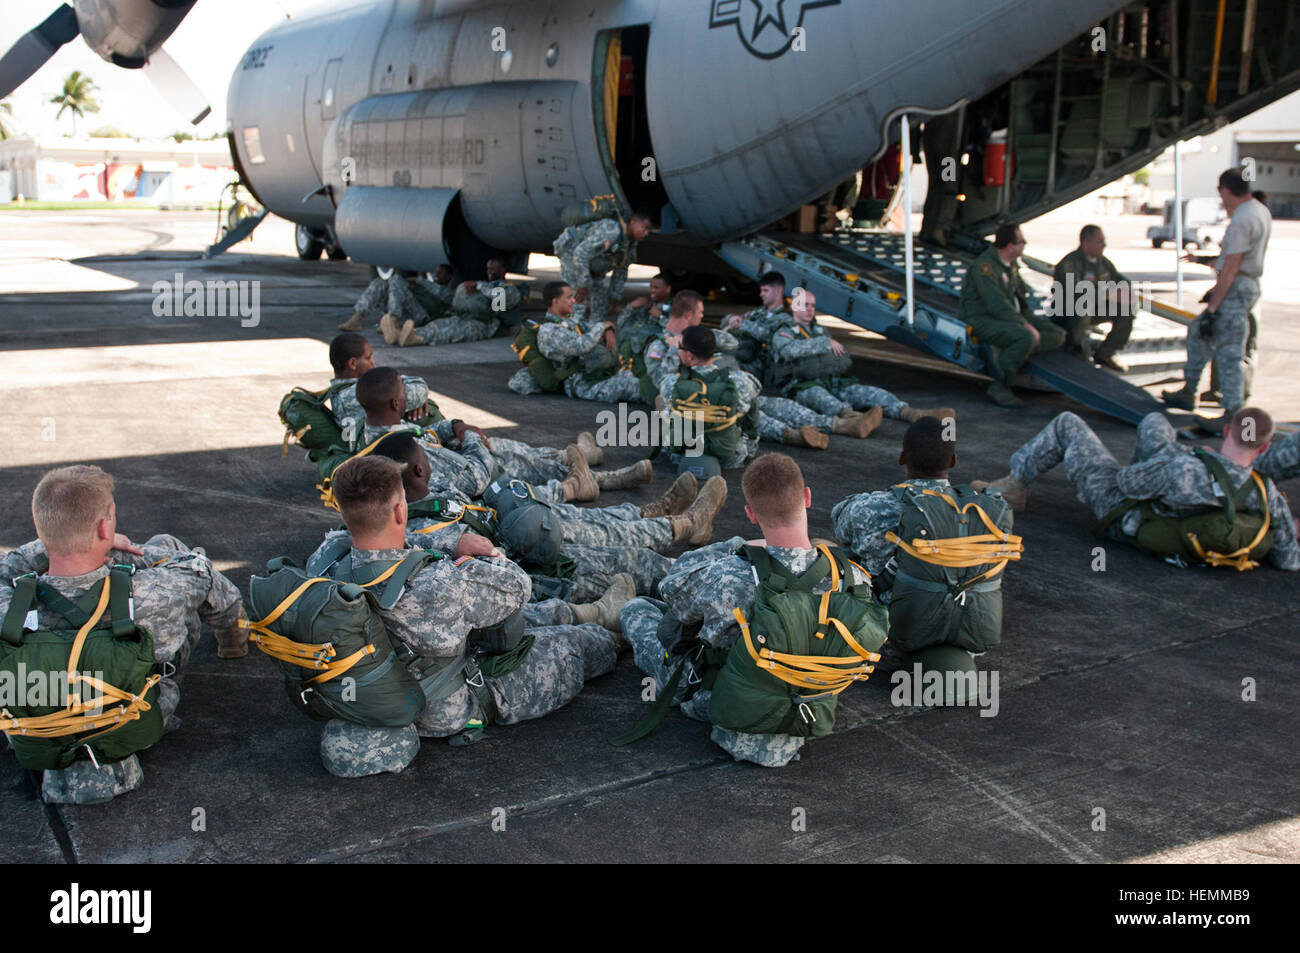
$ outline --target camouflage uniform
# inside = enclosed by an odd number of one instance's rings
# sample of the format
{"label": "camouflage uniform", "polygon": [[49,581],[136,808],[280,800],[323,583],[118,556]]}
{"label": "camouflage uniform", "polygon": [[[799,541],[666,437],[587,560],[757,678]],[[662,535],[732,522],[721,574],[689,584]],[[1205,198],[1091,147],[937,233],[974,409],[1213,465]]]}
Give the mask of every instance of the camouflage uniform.
{"label": "camouflage uniform", "polygon": [[441,345],[484,340],[496,334],[500,327],[500,321],[495,315],[484,320],[462,315],[453,315],[430,322],[419,332],[426,345]]}
{"label": "camouflage uniform", "polygon": [[[761,375],[767,360],[765,349],[769,347],[772,335],[778,327],[790,318],[790,313],[783,308],[772,310],[759,306],[745,314],[740,325],[734,333],[743,352],[737,355],[743,368],[757,375]],[[743,356],[744,352],[749,352],[750,356]]]}
{"label": "camouflage uniform", "polygon": [[[850,376],[821,377],[813,386],[807,386],[807,382],[793,381],[783,391],[799,403],[822,414],[834,417],[848,411],[863,411],[879,405],[886,417],[898,420],[908,404],[882,388],[867,385]],[[779,369],[780,362],[816,355],[830,354],[832,338],[826,328],[815,321],[806,326],[789,319],[772,333],[771,352]]]}
{"label": "camouflage uniform", "polygon": [[[526,299],[529,291],[527,284],[521,285],[504,280],[476,280],[476,291],[471,294],[466,289],[465,283],[461,283],[455,291],[451,306],[452,311],[459,316],[472,318],[484,323],[496,322],[515,323],[523,303]],[[494,306],[499,299],[502,307]]]}
{"label": "camouflage uniform", "polygon": [[[363,431],[365,424],[365,412],[357,400],[355,393],[357,379],[335,378],[330,383],[331,394],[329,400],[331,411],[342,432],[344,442],[351,447],[355,442],[357,434]],[[427,404],[432,415],[441,420],[436,403],[430,401],[427,383],[420,377],[402,375],[402,380],[405,388],[407,413],[415,411]]]}
{"label": "camouflage uniform", "polygon": [[365,318],[377,318],[388,312],[395,317],[399,326],[410,318],[416,325],[427,323],[430,317],[417,301],[404,277],[395,271],[387,280],[377,277],[371,281],[354,306],[354,312]]}
{"label": "camouflage uniform", "polygon": [[[1091,354],[1089,327],[1110,321],[1112,329],[1097,350],[1097,356],[1112,356],[1127,345],[1134,323],[1131,306],[1124,308],[1110,302],[1106,284],[1128,283],[1129,279],[1119,272],[1108,258],[1088,259],[1081,246],[1060,260],[1054,270],[1054,313],[1065,320],[1070,343],[1084,353]],[[1080,308],[1080,296],[1090,294],[1094,303],[1093,308]]]}
{"label": "camouflage uniform", "polygon": [[[1131,465],[1122,468],[1092,430],[1077,415],[1065,411],[1011,456],[1011,476],[1026,484],[1062,462],[1079,498],[1099,520],[1128,499],[1152,500],[1159,515],[1174,516],[1221,505],[1207,467],[1188,450],[1178,445],[1176,432],[1163,414],[1151,413],[1141,420]],[[1300,546],[1297,542],[1295,524],[1284,495],[1266,478],[1267,508],[1272,520],[1274,543],[1268,557],[1278,569],[1300,570]],[[1112,538],[1127,539],[1136,535],[1142,515],[1135,508],[1108,528]],[[1235,486],[1249,482],[1250,471],[1215,453]],[[1253,500],[1247,503],[1248,511],[1259,513],[1258,492],[1252,488]]]}
{"label": "camouflage uniform", "polygon": [[[1030,290],[1021,277],[1018,264],[1006,265],[991,245],[973,261],[966,273],[961,292],[960,320],[969,325],[982,343],[998,349],[997,362],[986,369],[1008,385],[1032,354],[1060,348],[1066,340],[1066,331],[1051,321],[1034,316],[1030,302]],[[1041,345],[1036,345],[1033,336],[1025,326],[1026,322],[1036,328],[1041,337]]]}
{"label": "camouflage uniform", "polygon": [[417,327],[447,316],[450,312],[455,288],[454,284],[443,285],[420,277],[409,287],[417,301],[426,314],[426,322],[417,322]]}
{"label": "camouflage uniform", "polygon": [[758,400],[760,411],[759,438],[785,443],[784,433],[787,428],[795,429],[810,425],[825,433],[832,433],[834,417],[830,415],[819,413],[788,398],[759,396]]}
{"label": "camouflage uniform", "polygon": [[[738,536],[682,554],[659,587],[667,606],[684,625],[700,624],[699,638],[713,648],[729,650],[739,631],[732,610],[738,607],[749,617],[756,587],[752,564],[735,554],[746,542]],[[632,646],[637,667],[655,679],[658,690],[663,690],[676,662],[665,663],[665,649],[656,632],[663,613],[662,604],[639,597],[623,607],[620,620],[624,636]],[[805,738],[785,735],[760,735],[737,732],[713,726],[712,739],[736,758],[774,767],[781,766],[796,758]],[[818,557],[817,551],[766,546],[767,552],[794,573],[806,571]],[[710,691],[698,691],[681,706],[683,713],[698,720],[708,721]],[[821,593],[829,584],[829,576],[814,590]],[[855,569],[856,582],[867,582]],[[685,678],[680,690],[685,692]]]}
{"label": "camouflage uniform", "polygon": [[[666,377],[675,376],[679,373],[680,365],[679,347],[667,341],[666,331],[647,342],[643,358],[648,376],[657,389]],[[739,340],[729,332],[715,328],[714,333],[718,351],[722,357],[716,358],[714,363],[718,366],[727,366],[726,362],[740,345]]]}
{"label": "camouflage uniform", "polygon": [[[567,322],[552,320],[542,323],[538,330],[537,346],[543,356],[558,365],[578,360],[589,364],[605,364],[611,367],[617,367],[617,357],[604,348],[603,337],[606,329],[602,323],[594,322],[585,330],[579,331]],[[639,400],[640,382],[629,370],[621,369],[611,374],[607,371],[582,371],[569,375],[562,383],[567,396],[579,399],[609,402],[634,401]],[[524,395],[544,392],[526,368],[522,368],[510,379],[509,388]]]}
{"label": "camouflage uniform", "polygon": [[[729,372],[731,380],[736,384],[738,406],[734,409],[743,417],[759,399],[761,384],[750,372],[737,369]],[[720,461],[722,468],[727,469],[744,467],[757,453],[761,435],[749,436],[742,434],[735,453],[731,459]],[[666,408],[671,407],[678,374],[663,377],[659,387],[660,394]]]}
{"label": "camouflage uniform", "polygon": [[[201,623],[218,630],[232,627],[244,612],[240,591],[222,574],[216,570],[202,550],[192,550],[170,535],[156,535],[140,546],[143,556],[114,551],[114,563],[131,565],[134,618],[153,635],[156,661],[165,663],[164,676],[158,686],[158,704],[167,731],[174,730],[181,721],[174,716],[180,697],[180,683],[186,663],[200,636]],[[102,771],[89,762],[78,762],[60,771],[45,771],[42,791],[47,801],[62,803],[100,803],[139,786],[143,779],[138,759],[133,755]],[[43,544],[38,540],[25,544],[4,557],[0,571],[0,617],[6,611],[13,594],[12,579],[27,572],[38,572],[41,586],[45,584],[74,602],[110,573],[107,565],[73,578],[48,575],[49,561]],[[41,607],[38,616],[41,627],[52,628],[64,624],[61,616]]]}
{"label": "camouflage uniform", "polygon": [[[466,558],[457,560],[441,560],[420,569],[410,577],[405,594],[393,609],[381,612],[389,631],[422,659],[455,659],[465,653],[470,630],[495,624],[526,604],[532,586],[523,570],[507,560]],[[597,624],[528,626],[524,633],[535,637],[534,645],[518,669],[502,677],[485,679],[500,724],[509,724],[542,716],[563,706],[579,693],[585,680],[613,671],[617,653],[611,634]],[[486,719],[479,698],[458,676],[455,690],[441,700],[431,701],[416,723],[421,736],[446,737],[460,733],[475,719]],[[355,569],[373,562],[391,563],[404,557],[410,550],[352,551],[348,557]],[[412,669],[418,679],[423,673]]]}
{"label": "camouflage uniform", "polygon": [[670,302],[656,303],[652,302],[642,307],[634,307],[630,304],[623,308],[617,317],[615,323],[616,339],[621,343],[626,335],[633,333],[642,328],[653,328],[661,331],[668,319],[670,312]]}
{"label": "camouflage uniform", "polygon": [[[560,262],[562,279],[575,289],[588,288],[589,292],[584,308],[596,323],[607,319],[611,302],[621,301],[629,265],[636,261],[636,243],[631,241],[622,222],[614,218],[605,218],[568,228],[556,241],[556,253]],[[614,266],[600,270],[601,262],[593,262],[599,256],[606,259],[602,264]]]}
{"label": "camouflage uniform", "polygon": [[[834,536],[839,544],[856,555],[865,569],[874,576],[881,574],[897,547],[885,537],[886,533],[898,531],[902,517],[902,504],[890,490],[853,494],[836,504],[831,511]],[[908,478],[907,483],[921,489],[939,489],[950,485],[949,480]]]}
{"label": "camouflage uniform", "polygon": [[1193,391],[1198,389],[1205,365],[1212,360],[1217,360],[1223,410],[1229,417],[1245,404],[1245,353],[1250,332],[1250,313],[1260,299],[1260,288],[1257,279],[1238,274],[1220,306],[1209,338],[1203,337],[1201,331],[1205,324],[1205,315],[1198,316],[1189,326],[1187,337],[1187,362],[1184,369],[1185,380]]}
{"label": "camouflage uniform", "polygon": [[1288,434],[1275,436],[1269,449],[1255,460],[1255,469],[1267,476],[1275,482],[1280,482],[1300,476],[1300,430]]}

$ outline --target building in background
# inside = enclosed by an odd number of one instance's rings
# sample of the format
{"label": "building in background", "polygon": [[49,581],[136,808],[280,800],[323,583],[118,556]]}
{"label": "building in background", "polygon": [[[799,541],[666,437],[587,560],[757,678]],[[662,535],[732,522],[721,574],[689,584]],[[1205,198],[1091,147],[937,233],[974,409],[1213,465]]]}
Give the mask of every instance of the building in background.
{"label": "building in background", "polygon": [[152,141],[113,138],[49,139],[16,138],[0,141],[0,202],[13,201],[20,195],[29,200],[57,202],[94,201],[127,201],[167,208],[203,207],[217,202],[223,187],[235,178],[226,140]]}

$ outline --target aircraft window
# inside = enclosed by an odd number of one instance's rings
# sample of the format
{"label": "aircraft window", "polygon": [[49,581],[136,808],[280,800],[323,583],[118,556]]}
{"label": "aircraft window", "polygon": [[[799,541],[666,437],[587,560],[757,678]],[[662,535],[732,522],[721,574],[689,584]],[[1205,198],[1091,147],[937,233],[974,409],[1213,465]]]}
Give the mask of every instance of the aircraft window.
{"label": "aircraft window", "polygon": [[500,65],[503,73],[508,73],[510,69],[512,61],[512,53],[509,49],[500,54]]}
{"label": "aircraft window", "polygon": [[331,87],[325,91],[323,99],[323,105],[327,108],[332,107],[334,103],[334,89]]}
{"label": "aircraft window", "polygon": [[248,154],[250,164],[265,164],[265,159],[260,142],[260,127],[245,127],[243,131],[243,137],[245,149]]}
{"label": "aircraft window", "polygon": [[558,60],[559,48],[557,43],[551,43],[547,50],[545,58],[546,66],[553,67]]}
{"label": "aircraft window", "polygon": [[286,133],[286,144],[289,152],[292,153],[295,151],[295,146],[292,134],[290,133]]}

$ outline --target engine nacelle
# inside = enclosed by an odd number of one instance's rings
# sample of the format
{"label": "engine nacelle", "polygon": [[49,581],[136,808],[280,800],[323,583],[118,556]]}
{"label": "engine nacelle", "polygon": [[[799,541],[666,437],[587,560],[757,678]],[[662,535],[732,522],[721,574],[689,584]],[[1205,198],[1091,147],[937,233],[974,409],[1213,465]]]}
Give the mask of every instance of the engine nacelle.
{"label": "engine nacelle", "polygon": [[140,69],[171,35],[193,6],[196,0],[75,0],[74,7],[81,33],[86,43],[102,58],[120,67],[131,69]]}

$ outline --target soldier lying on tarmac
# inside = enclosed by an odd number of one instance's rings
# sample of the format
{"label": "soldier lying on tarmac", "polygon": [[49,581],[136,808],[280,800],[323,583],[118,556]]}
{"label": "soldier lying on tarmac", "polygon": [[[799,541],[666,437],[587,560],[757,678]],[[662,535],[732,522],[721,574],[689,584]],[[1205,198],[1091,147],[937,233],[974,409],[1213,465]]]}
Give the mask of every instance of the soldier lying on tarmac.
{"label": "soldier lying on tarmac", "polygon": [[625,489],[652,481],[654,472],[648,460],[614,471],[590,471],[588,461],[604,459],[590,434],[579,435],[579,440],[562,451],[551,447],[538,447],[500,437],[489,440],[481,430],[458,420],[440,422],[433,430],[421,429],[403,419],[406,397],[402,380],[395,368],[377,367],[363,375],[356,387],[357,399],[366,412],[366,427],[353,449],[360,450],[394,429],[416,432],[429,457],[433,474],[431,484],[437,492],[465,501],[481,496],[498,475],[535,484],[545,502],[588,501],[596,499],[601,489]]}
{"label": "soldier lying on tarmac", "polygon": [[[712,739],[737,759],[777,768],[796,758],[807,737],[831,733],[838,693],[854,681],[866,680],[885,638],[885,611],[872,601],[869,576],[832,547],[814,547],[807,534],[807,512],[812,496],[795,461],[783,454],[764,454],[749,465],[742,478],[746,516],[761,527],[762,538],[748,541],[735,537],[682,555],[659,587],[664,601],[635,598],[622,609],[623,635],[632,646],[637,666],[656,680],[659,702],[642,724],[615,743],[631,742],[647,733],[669,705],[677,702],[689,717],[713,723]],[[787,628],[779,620],[799,620]]]}
{"label": "soldier lying on tarmac", "polygon": [[173,536],[155,535],[138,548],[117,532],[113,478],[95,466],[72,466],[49,471],[36,487],[31,505],[38,538],[5,556],[0,601],[4,641],[0,643],[0,673],[12,673],[22,664],[29,675],[41,671],[61,688],[73,671],[102,673],[103,683],[80,675],[81,687],[67,691],[67,704],[52,697],[25,704],[0,698],[0,727],[9,735],[21,763],[31,769],[44,769],[42,796],[47,803],[102,803],[143,784],[138,752],[181,724],[176,715],[181,677],[204,623],[215,630],[219,658],[240,658],[248,652],[240,591],[215,568],[201,550],[191,550]]}
{"label": "soldier lying on tarmac", "polygon": [[[342,432],[343,438],[350,446],[357,440],[365,425],[365,413],[355,395],[356,381],[375,366],[374,350],[364,335],[356,332],[342,332],[334,337],[330,344],[330,359],[334,377],[330,382],[329,395],[330,409]],[[421,426],[432,427],[444,419],[435,402],[430,399],[427,383],[420,377],[401,375],[407,397],[404,418]]]}
{"label": "soldier lying on tarmac", "polygon": [[[350,777],[402,769],[414,756],[409,735],[452,738],[454,743],[472,742],[489,723],[511,724],[540,717],[564,706],[580,692],[585,681],[613,670],[622,640],[618,635],[594,623],[574,624],[571,608],[557,600],[535,604],[524,620],[522,637],[508,650],[506,664],[493,664],[499,654],[476,658],[471,646],[475,631],[505,623],[525,607],[532,587],[526,572],[502,556],[437,559],[413,571],[398,601],[380,612],[387,629],[410,654],[407,667],[416,680],[437,685],[425,691],[425,704],[413,727],[385,729],[340,723],[334,736],[326,735],[321,753],[330,771]],[[336,474],[335,493],[354,547],[344,556],[354,572],[395,565],[413,551],[407,544],[407,509],[399,464],[374,455],[348,460]]]}
{"label": "soldier lying on tarmac", "polygon": [[971,485],[1000,492],[1018,511],[1027,505],[1028,484],[1062,462],[1080,500],[1098,517],[1097,534],[1127,541],[1174,564],[1228,565],[1241,570],[1253,568],[1266,556],[1279,570],[1300,570],[1300,546],[1297,542],[1297,525],[1285,498],[1268,477],[1251,468],[1273,439],[1274,423],[1263,409],[1247,407],[1233,415],[1218,452],[1204,448],[1191,451],[1178,445],[1176,433],[1166,418],[1155,412],[1141,420],[1131,465],[1122,468],[1092,430],[1074,413],[1064,412],[1012,455],[1009,474],[994,482]]}
{"label": "soldier lying on tarmac", "polygon": [[[524,566],[534,581],[534,596],[539,598],[539,590],[577,601],[593,600],[610,588],[617,576],[628,573],[639,593],[652,593],[673,563],[650,546],[669,548],[673,539],[671,521],[661,518],[678,515],[688,509],[697,497],[694,477],[685,473],[663,499],[639,508],[632,504],[603,508],[538,505],[533,513],[499,513],[491,507],[436,499],[430,492],[428,458],[413,434],[399,432],[380,442],[372,452],[403,464],[402,479],[408,505],[408,531],[421,537],[421,547],[447,554],[464,555],[465,538],[483,538],[484,545],[502,547],[510,558]],[[598,543],[576,543],[579,538],[604,539]]]}

